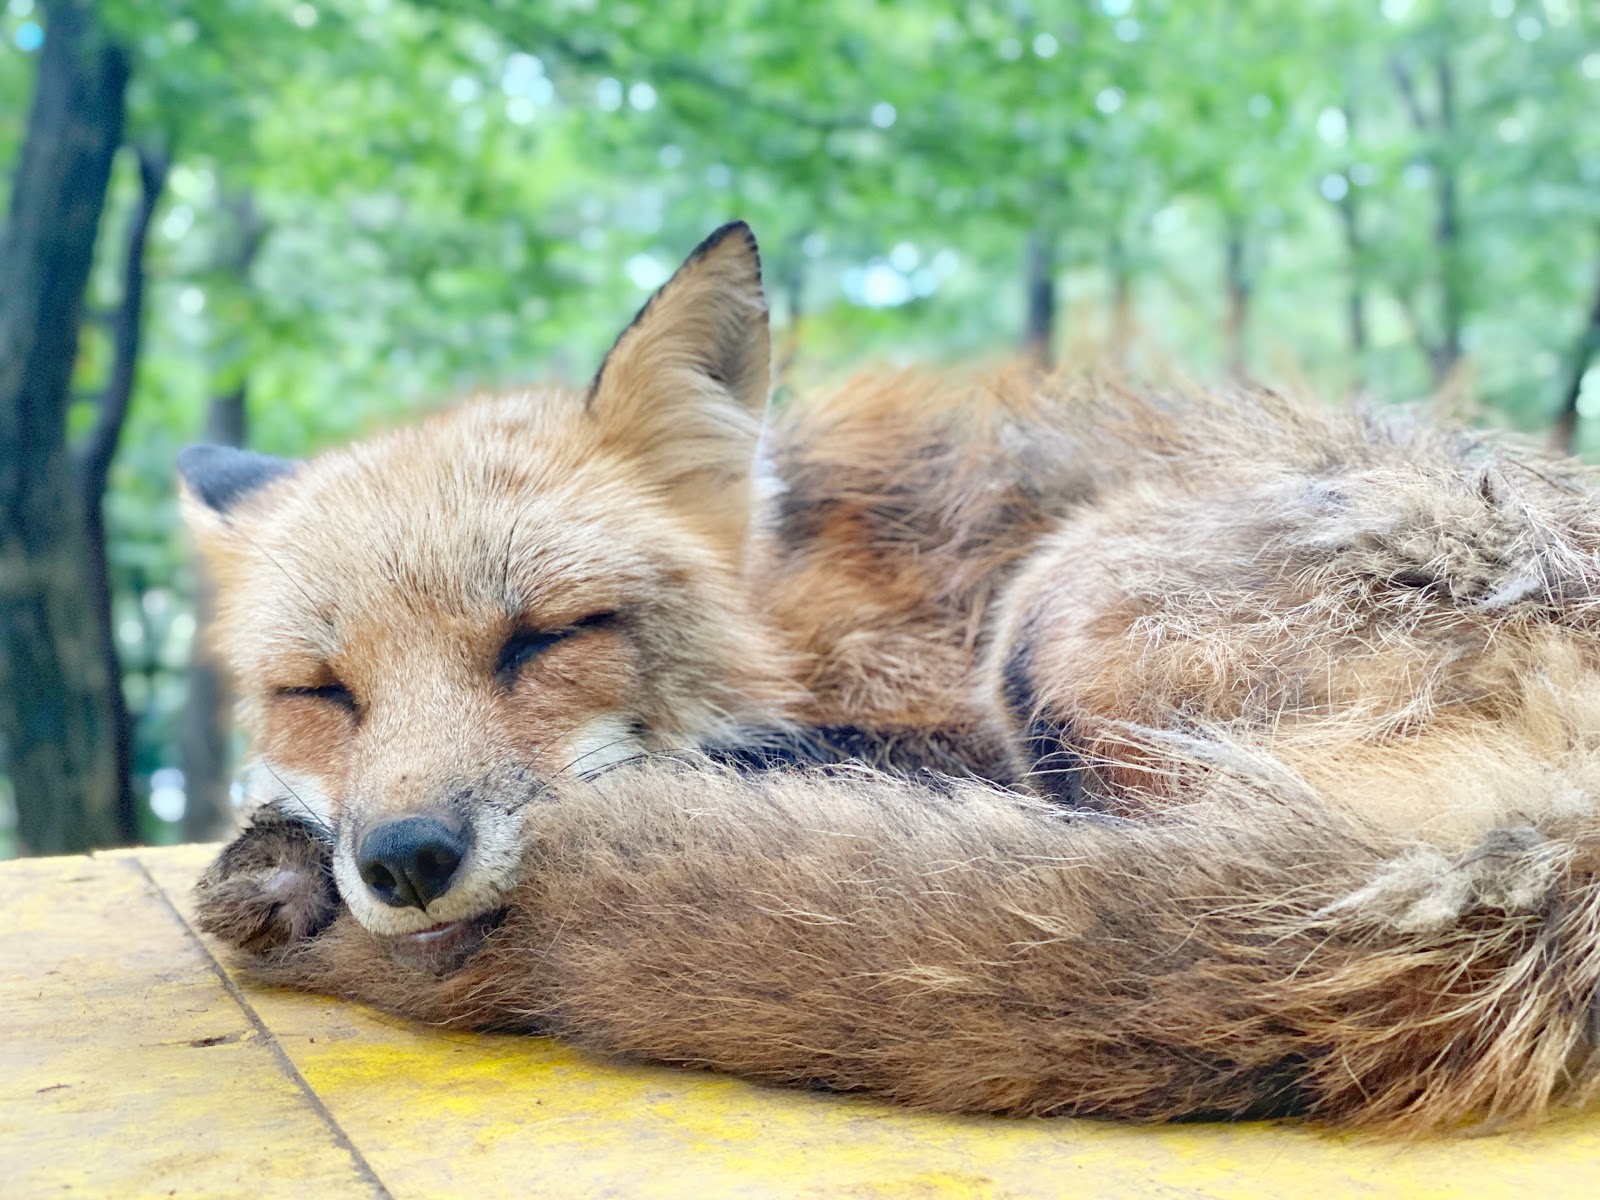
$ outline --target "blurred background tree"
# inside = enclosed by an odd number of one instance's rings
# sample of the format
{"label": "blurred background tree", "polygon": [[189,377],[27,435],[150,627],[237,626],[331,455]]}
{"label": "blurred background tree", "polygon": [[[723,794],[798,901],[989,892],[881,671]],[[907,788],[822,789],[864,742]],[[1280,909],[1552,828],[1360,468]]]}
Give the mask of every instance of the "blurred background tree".
{"label": "blurred background tree", "polygon": [[217,439],[299,456],[473,388],[587,375],[624,320],[706,230],[737,214],[761,235],[779,336],[780,396],[866,359],[1079,358],[1405,401],[1439,393],[1478,416],[1589,453],[1600,443],[1600,9],[1588,0],[983,0],[962,4],[828,0],[607,0],[0,0],[0,468],[0,854],[217,835],[226,826],[233,753],[225,686],[196,648],[196,613],[205,603],[177,528],[172,459],[186,442]]}

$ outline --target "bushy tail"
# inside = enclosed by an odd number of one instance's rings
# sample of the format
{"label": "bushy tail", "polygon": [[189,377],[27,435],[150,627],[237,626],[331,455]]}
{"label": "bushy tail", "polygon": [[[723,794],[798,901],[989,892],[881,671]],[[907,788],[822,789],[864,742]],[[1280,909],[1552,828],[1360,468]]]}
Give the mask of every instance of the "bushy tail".
{"label": "bushy tail", "polygon": [[504,921],[463,968],[440,979],[402,967],[346,916],[319,937],[257,956],[255,970],[277,982],[356,996],[427,1020],[551,1032],[592,1048],[783,1082],[867,1091],[915,1106],[967,1112],[1094,1115],[1148,1120],[1294,1113],[1341,1124],[1420,1128],[1533,1119],[1561,1100],[1580,1103],[1600,1092],[1600,821],[1591,816],[1498,830],[1462,857],[1371,831],[1255,784],[1220,778],[1199,800],[1142,822],[1072,814],[973,783],[932,788],[865,773],[739,775],[709,767],[659,764],[553,788],[535,807],[527,875]]}

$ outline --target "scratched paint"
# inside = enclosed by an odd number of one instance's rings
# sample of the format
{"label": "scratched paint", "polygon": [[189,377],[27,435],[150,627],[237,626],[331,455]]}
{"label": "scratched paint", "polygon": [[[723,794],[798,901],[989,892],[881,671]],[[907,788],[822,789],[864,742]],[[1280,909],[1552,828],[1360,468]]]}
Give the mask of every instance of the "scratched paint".
{"label": "scratched paint", "polygon": [[[240,985],[247,1013],[216,983],[192,934],[135,887],[68,911],[69,879],[86,871],[131,873],[141,862],[180,911],[187,913],[187,887],[209,851],[184,848],[117,857],[0,866],[0,902],[22,896],[28,934],[0,933],[0,1018],[6,1021],[0,1136],[8,1147],[41,1137],[45,1113],[16,1090],[11,1018],[21,1013],[33,1043],[25,1061],[29,1082],[69,1075],[95,1090],[99,1125],[54,1133],[33,1157],[31,1181],[133,1196],[158,1175],[185,1193],[219,1194],[222,1159],[316,1197],[367,1194],[363,1163],[395,1197],[858,1197],[872,1200],[1033,1198],[1079,1196],[1304,1198],[1370,1196],[1507,1198],[1600,1196],[1600,1113],[1524,1134],[1397,1145],[1265,1124],[1142,1129],[1086,1122],[965,1119],[909,1113],[860,1099],[765,1088],[714,1075],[602,1061],[545,1040],[427,1030],[350,1004]],[[139,1188],[119,1188],[118,1147],[103,1142],[143,1128]],[[18,950],[37,957],[42,942],[58,946],[49,960],[69,980],[28,997],[39,981]],[[198,1031],[239,1041],[164,1047],[159,1038],[193,1039]],[[254,1030],[252,1012],[293,1067],[289,1074]],[[67,1101],[53,1099],[50,1120],[61,1122]],[[96,1028],[73,1030],[92,1006]],[[79,1008],[64,1005],[67,992],[82,992]]]}
{"label": "scratched paint", "polygon": [[178,1195],[243,1196],[367,1195],[373,1190],[276,1053],[225,989],[206,954],[132,858],[30,860],[0,865],[0,1138],[0,1196],[60,1194],[127,1197]]}

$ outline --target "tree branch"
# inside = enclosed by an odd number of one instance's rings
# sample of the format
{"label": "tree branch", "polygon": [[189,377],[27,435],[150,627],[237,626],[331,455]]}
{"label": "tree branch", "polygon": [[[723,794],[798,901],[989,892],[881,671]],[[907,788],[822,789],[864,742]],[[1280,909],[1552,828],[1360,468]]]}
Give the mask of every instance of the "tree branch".
{"label": "tree branch", "polygon": [[136,150],[141,186],[140,198],[130,221],[124,252],[122,297],[111,318],[114,353],[109,379],[99,399],[99,411],[93,428],[75,452],[85,503],[98,505],[105,492],[110,469],[131,400],[142,333],[145,278],[144,259],[149,227],[165,186],[170,163],[165,153],[141,146]]}
{"label": "tree branch", "polygon": [[1401,57],[1397,56],[1391,59],[1390,70],[1412,123],[1418,132],[1425,133],[1431,129],[1432,124],[1422,104],[1409,69]]}
{"label": "tree branch", "polygon": [[[488,4],[480,0],[430,0],[424,7],[477,19],[515,42],[545,51],[572,67],[623,74],[625,66],[615,52],[598,44],[585,44],[533,15],[530,6]],[[740,110],[759,112],[816,133],[870,128],[864,112],[852,119],[842,119],[801,108],[760,93],[744,83],[722,78],[693,60],[659,53],[641,54],[648,75],[657,82],[669,81],[683,84],[719,98]]]}

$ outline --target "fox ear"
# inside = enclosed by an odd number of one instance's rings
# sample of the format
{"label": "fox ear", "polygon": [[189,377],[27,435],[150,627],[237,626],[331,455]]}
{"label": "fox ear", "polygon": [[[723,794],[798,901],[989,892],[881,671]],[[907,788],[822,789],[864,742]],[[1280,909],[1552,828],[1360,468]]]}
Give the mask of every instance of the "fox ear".
{"label": "fox ear", "polygon": [[188,493],[218,515],[224,515],[243,498],[268,483],[293,471],[297,464],[291,460],[263,455],[231,447],[214,445],[194,445],[181,450],[176,460],[179,474]]}
{"label": "fox ear", "polygon": [[735,221],[713,232],[655,294],[613,345],[590,387],[585,404],[606,441],[639,462],[676,508],[715,535],[741,544],[750,518],[750,481],[770,384],[770,341],[757,244],[747,224]]}
{"label": "fox ear", "polygon": [[291,460],[262,455],[226,446],[198,445],[185,448],[177,457],[178,472],[183,485],[183,512],[185,520],[202,551],[211,558],[221,551],[231,529],[230,513],[244,500],[268,484],[293,472],[299,464]]}

